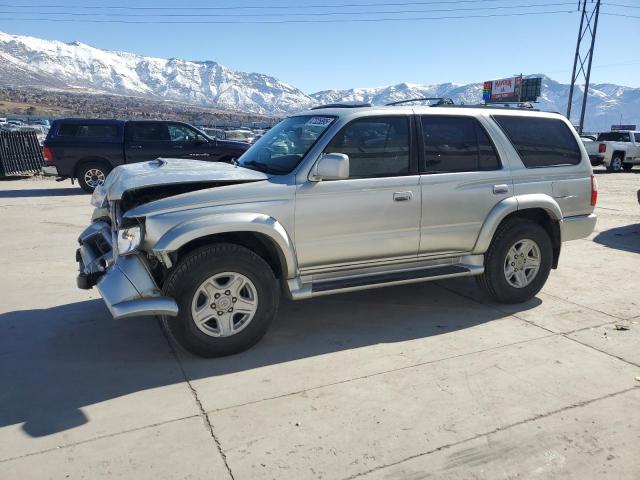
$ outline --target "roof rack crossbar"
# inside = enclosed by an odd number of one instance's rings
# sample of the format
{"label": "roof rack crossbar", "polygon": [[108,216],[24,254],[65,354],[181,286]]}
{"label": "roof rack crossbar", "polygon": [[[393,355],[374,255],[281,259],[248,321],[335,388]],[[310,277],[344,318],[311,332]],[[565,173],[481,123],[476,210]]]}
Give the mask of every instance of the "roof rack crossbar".
{"label": "roof rack crossbar", "polygon": [[539,109],[534,107],[529,103],[521,103],[513,102],[517,104],[513,105],[502,103],[495,102],[493,103],[480,103],[476,104],[456,105],[439,105],[444,107],[467,108],[481,108],[492,109],[515,110],[523,110],[523,109],[531,111],[542,111]]}
{"label": "roof rack crossbar", "polygon": [[392,102],[385,105],[390,106],[400,105],[406,103],[421,101],[436,101],[435,105],[439,106],[442,105],[453,105],[454,103],[451,98],[443,97],[422,97],[418,98],[408,99]]}
{"label": "roof rack crossbar", "polygon": [[350,104],[338,103],[334,103],[332,104],[328,104],[316,106],[311,108],[310,110],[315,110],[329,108],[353,108],[370,107],[373,105],[369,103],[358,103]]}

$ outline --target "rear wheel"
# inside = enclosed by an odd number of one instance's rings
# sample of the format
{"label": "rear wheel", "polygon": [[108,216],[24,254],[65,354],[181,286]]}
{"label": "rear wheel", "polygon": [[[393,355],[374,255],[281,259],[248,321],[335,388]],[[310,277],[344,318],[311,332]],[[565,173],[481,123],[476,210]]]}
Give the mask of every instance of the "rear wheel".
{"label": "rear wheel", "polygon": [[206,357],[218,357],[241,352],[251,347],[263,337],[276,314],[279,301],[279,290],[276,279],[270,267],[262,258],[246,248],[231,244],[216,244],[191,252],[178,264],[165,283],[163,290],[165,294],[175,299],[179,307],[179,315],[175,317],[164,317],[164,322],[171,335],[186,349],[195,354]]}
{"label": "rear wheel", "polygon": [[620,155],[614,155],[611,160],[610,164],[607,166],[607,170],[611,172],[620,172],[622,169],[624,164],[623,161],[623,157]]}
{"label": "rear wheel", "polygon": [[622,167],[624,170],[625,171],[631,171],[634,165],[635,164],[629,163],[623,163]]}
{"label": "rear wheel", "polygon": [[111,168],[100,162],[89,162],[81,165],[78,169],[77,176],[78,182],[83,190],[89,193],[93,192],[97,186],[104,184],[105,179],[111,170]]}
{"label": "rear wheel", "polygon": [[494,299],[503,303],[520,303],[528,300],[533,297],[539,292],[546,281],[551,269],[553,257],[553,250],[550,238],[545,230],[540,225],[526,220],[514,219],[504,223],[497,232],[485,257],[485,272],[476,278],[479,286]]}

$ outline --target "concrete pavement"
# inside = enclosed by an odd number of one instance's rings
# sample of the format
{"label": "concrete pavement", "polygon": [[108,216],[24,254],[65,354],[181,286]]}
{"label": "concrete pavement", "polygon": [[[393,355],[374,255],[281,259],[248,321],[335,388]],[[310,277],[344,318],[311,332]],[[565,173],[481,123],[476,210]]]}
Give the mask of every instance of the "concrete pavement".
{"label": "concrete pavement", "polygon": [[42,180],[0,181],[0,478],[272,479],[539,478],[596,478],[635,479],[640,477],[640,380],[640,233],[640,209],[634,193],[640,188],[640,169],[628,174],[597,174],[600,187],[597,230],[590,238],[564,244],[560,264],[539,296],[524,305],[497,305],[482,295],[471,278],[359,292],[300,302],[284,302],[278,319],[263,341],[249,351],[236,356],[208,360],[194,357],[169,342],[153,317],[113,322],[96,292],[75,289],[75,239],[90,219],[89,197],[67,183]]}

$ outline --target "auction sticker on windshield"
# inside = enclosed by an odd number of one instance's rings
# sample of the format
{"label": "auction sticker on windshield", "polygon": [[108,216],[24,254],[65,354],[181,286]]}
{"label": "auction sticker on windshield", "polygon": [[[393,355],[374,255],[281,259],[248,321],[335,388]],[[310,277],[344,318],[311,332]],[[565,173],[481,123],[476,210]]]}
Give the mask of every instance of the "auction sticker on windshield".
{"label": "auction sticker on windshield", "polygon": [[319,126],[323,127],[327,126],[333,121],[333,117],[328,117],[314,116],[309,119],[306,123],[307,126]]}

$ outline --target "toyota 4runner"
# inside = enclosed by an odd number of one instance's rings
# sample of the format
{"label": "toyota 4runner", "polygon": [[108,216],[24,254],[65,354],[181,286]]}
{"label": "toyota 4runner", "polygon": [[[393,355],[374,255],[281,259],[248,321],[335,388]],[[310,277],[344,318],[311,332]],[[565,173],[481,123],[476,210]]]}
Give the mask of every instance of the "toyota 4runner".
{"label": "toyota 4runner", "polygon": [[91,225],[80,235],[78,287],[86,289],[96,285],[112,315],[117,319],[142,315],[159,315],[174,338],[187,349],[202,356],[222,356],[248,349],[265,334],[278,309],[281,292],[295,300],[356,290],[464,276],[476,276],[478,284],[493,300],[509,303],[524,302],[537,294],[558,264],[562,242],[588,236],[594,230],[597,188],[587,153],[570,123],[558,114],[487,107],[335,106],[315,109],[286,118],[269,131],[234,164],[164,159],[116,167],[93,195],[94,212]]}

